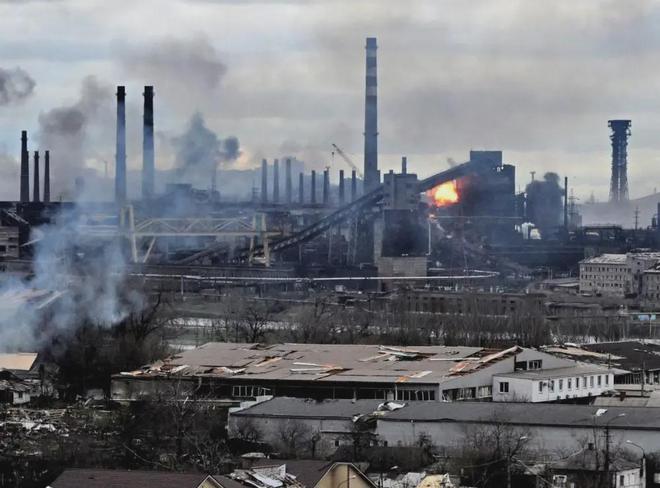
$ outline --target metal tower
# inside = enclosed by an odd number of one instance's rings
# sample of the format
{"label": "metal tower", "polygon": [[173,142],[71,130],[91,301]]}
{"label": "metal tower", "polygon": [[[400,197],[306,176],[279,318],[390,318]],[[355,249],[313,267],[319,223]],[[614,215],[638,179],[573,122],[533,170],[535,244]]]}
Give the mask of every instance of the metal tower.
{"label": "metal tower", "polygon": [[627,152],[628,138],[631,134],[630,128],[631,124],[631,120],[609,120],[608,125],[612,131],[610,136],[612,147],[612,169],[610,191],[610,202],[618,202],[629,200],[627,174]]}

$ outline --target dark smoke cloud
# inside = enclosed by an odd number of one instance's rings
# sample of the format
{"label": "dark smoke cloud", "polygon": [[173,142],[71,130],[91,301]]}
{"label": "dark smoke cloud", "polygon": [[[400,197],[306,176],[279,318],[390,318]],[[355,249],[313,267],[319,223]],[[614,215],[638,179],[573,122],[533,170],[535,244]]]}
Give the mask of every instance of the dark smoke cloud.
{"label": "dark smoke cloud", "polygon": [[176,162],[178,169],[178,177],[180,182],[186,182],[202,188],[207,187],[217,168],[220,164],[236,160],[240,154],[240,144],[238,138],[231,136],[224,139],[208,128],[202,114],[198,112],[191,117],[187,129],[183,134],[172,139],[172,144],[176,151]]}
{"label": "dark smoke cloud", "polygon": [[105,120],[100,112],[111,110],[113,96],[111,87],[100,83],[95,77],[89,76],[83,79],[79,99],[72,104],[54,108],[46,112],[40,114],[38,139],[40,148],[50,150],[53,156],[54,170],[51,175],[52,193],[64,191],[70,193],[75,178],[85,176],[85,172],[89,171],[85,166],[85,161],[88,151],[92,150],[89,138],[94,126]]}
{"label": "dark smoke cloud", "polygon": [[544,175],[544,180],[536,180],[529,183],[526,188],[527,200],[527,216],[540,230],[542,236],[549,237],[552,229],[560,225],[563,206],[563,190],[560,184],[560,177],[555,173],[549,172]]}
{"label": "dark smoke cloud", "polygon": [[156,93],[162,93],[170,105],[178,105],[190,109],[201,108],[208,103],[210,93],[217,89],[227,70],[215,48],[205,36],[186,39],[167,38],[151,44],[121,49],[120,58],[123,69],[132,76],[147,84],[156,85]]}
{"label": "dark smoke cloud", "polygon": [[12,69],[8,69],[0,68],[0,106],[4,106],[20,102],[31,96],[37,83],[27,72],[19,67]]}

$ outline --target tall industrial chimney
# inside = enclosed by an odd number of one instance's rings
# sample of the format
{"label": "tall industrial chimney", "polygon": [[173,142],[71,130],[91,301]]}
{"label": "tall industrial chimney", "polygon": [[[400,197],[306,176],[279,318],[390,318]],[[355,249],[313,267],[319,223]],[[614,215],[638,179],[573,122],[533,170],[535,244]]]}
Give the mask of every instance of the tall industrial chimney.
{"label": "tall industrial chimney", "polygon": [[117,99],[116,141],[115,182],[115,202],[119,205],[123,205],[126,200],[126,129],[125,106],[125,86],[118,86],[116,95]]}
{"label": "tall industrial chimney", "polygon": [[40,180],[39,163],[39,152],[35,150],[34,155],[34,164],[33,187],[33,202],[40,202],[40,183],[39,178]]}
{"label": "tall industrial chimney", "polygon": [[44,157],[44,197],[43,199],[44,203],[50,203],[50,165],[49,150],[46,150]]}
{"label": "tall industrial chimney", "polygon": [[630,128],[631,124],[631,120],[609,120],[608,125],[612,130],[611,138],[612,152],[612,167],[610,193],[610,202],[620,202],[628,200],[627,163],[627,152],[628,138],[631,133]]}
{"label": "tall industrial chimney", "polygon": [[312,169],[311,174],[311,182],[310,199],[310,203],[315,205],[316,201],[316,171]]}
{"label": "tall industrial chimney", "polygon": [[154,154],[154,111],[153,101],[154,93],[153,86],[145,86],[143,96],[144,96],[143,131],[143,161],[142,184],[142,199],[147,200],[153,199],[154,194],[154,176],[155,171]]}
{"label": "tall industrial chimney", "polygon": [[323,173],[323,187],[322,191],[323,205],[327,206],[329,203],[329,186],[330,181],[329,180],[329,170],[325,169]]}
{"label": "tall industrial chimney", "polygon": [[339,172],[339,206],[343,206],[345,202],[345,184],[344,171],[342,168]]}
{"label": "tall industrial chimney", "polygon": [[357,196],[357,185],[356,170],[352,170],[351,177],[351,202],[355,201]]}
{"label": "tall industrial chimney", "polygon": [[261,201],[263,205],[267,204],[268,200],[268,184],[267,186],[268,181],[267,176],[268,178],[268,173],[267,160],[262,158],[261,184]]}
{"label": "tall industrial chimney", "polygon": [[371,37],[366,39],[365,111],[364,150],[364,191],[368,192],[380,183],[380,174],[378,170],[378,155],[377,138],[378,134],[377,123],[377,60],[376,53],[377,49],[376,38]]}
{"label": "tall industrial chimney", "polygon": [[287,157],[285,164],[285,176],[286,180],[285,185],[285,193],[286,191],[285,198],[286,204],[289,205],[292,203],[292,190],[291,159]]}
{"label": "tall industrial chimney", "polygon": [[304,173],[300,171],[299,176],[298,197],[299,204],[302,205],[304,204]]}
{"label": "tall industrial chimney", "polygon": [[568,224],[569,226],[568,217],[568,177],[565,177],[564,182],[564,205],[563,209],[564,213],[563,219],[564,217],[564,229],[568,231]]}
{"label": "tall industrial chimney", "polygon": [[275,158],[274,162],[273,179],[273,203],[279,203],[279,191],[280,187],[279,178],[279,160]]}
{"label": "tall industrial chimney", "polygon": [[402,157],[402,162],[401,173],[403,174],[407,174],[407,157],[405,156]]}
{"label": "tall industrial chimney", "polygon": [[21,157],[20,180],[20,202],[29,202],[29,155],[27,147],[27,131],[23,130],[21,134]]}

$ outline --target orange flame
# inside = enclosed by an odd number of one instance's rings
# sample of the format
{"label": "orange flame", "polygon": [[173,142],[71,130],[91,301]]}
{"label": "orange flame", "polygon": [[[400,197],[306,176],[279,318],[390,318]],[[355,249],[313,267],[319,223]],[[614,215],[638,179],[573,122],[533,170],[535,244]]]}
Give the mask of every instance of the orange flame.
{"label": "orange flame", "polygon": [[441,207],[451,205],[457,203],[459,199],[457,184],[458,183],[454,180],[441,184],[428,191],[428,195],[437,207]]}

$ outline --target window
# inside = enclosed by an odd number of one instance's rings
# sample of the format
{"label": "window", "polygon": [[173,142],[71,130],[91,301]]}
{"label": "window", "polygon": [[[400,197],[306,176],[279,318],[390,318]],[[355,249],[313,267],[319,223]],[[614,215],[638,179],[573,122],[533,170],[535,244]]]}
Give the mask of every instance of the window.
{"label": "window", "polygon": [[594,378],[595,377],[591,376],[589,378],[589,386],[592,387],[594,386]]}
{"label": "window", "polygon": [[397,390],[396,395],[396,400],[413,401],[417,400],[422,401],[435,400],[435,390]]}
{"label": "window", "polygon": [[542,360],[530,360],[528,364],[528,369],[533,370],[542,369]]}
{"label": "window", "polygon": [[485,386],[481,386],[477,388],[477,398],[488,398],[492,397],[492,385],[487,385]]}
{"label": "window", "polygon": [[605,375],[605,385],[609,385],[609,375]]}
{"label": "window", "polygon": [[236,385],[232,387],[232,396],[238,398],[253,397],[267,395],[271,393],[270,389],[257,386],[240,385]]}
{"label": "window", "polygon": [[599,387],[602,385],[602,377],[600,374],[597,378],[597,383]]}
{"label": "window", "polygon": [[619,478],[619,484],[622,488],[624,486],[625,482],[625,477],[624,475],[620,475]]}
{"label": "window", "polygon": [[558,382],[558,387],[559,391],[562,391],[563,389],[563,379],[559,379]]}
{"label": "window", "polygon": [[543,391],[543,383],[541,380],[538,384],[538,389],[539,393],[542,393]]}
{"label": "window", "polygon": [[572,380],[573,379],[569,378],[567,380],[567,389],[572,389]]}
{"label": "window", "polygon": [[500,382],[499,385],[499,392],[502,393],[508,393],[509,391],[509,383],[507,382]]}
{"label": "window", "polygon": [[554,380],[550,380],[549,383],[549,388],[550,392],[554,392]]}
{"label": "window", "polygon": [[579,389],[580,385],[580,379],[581,378],[577,377],[575,379],[575,388],[578,389]]}
{"label": "window", "polygon": [[335,439],[334,444],[335,447],[339,447],[340,445],[340,441],[339,439]]}

